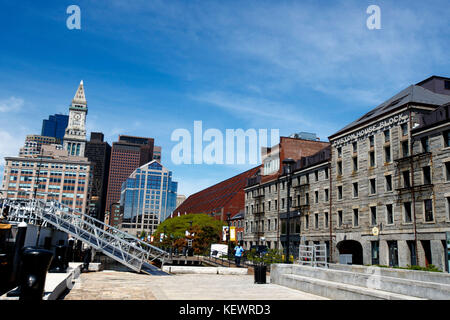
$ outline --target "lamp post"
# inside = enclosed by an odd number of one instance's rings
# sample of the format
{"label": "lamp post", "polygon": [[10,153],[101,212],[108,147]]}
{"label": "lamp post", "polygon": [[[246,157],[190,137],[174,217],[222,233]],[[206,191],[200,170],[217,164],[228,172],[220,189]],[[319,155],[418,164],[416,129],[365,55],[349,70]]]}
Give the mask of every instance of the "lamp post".
{"label": "lamp post", "polygon": [[287,211],[286,232],[286,252],[285,263],[290,263],[290,210],[290,189],[292,181],[292,177],[291,175],[292,171],[292,167],[295,163],[295,160],[291,159],[292,158],[287,158],[282,161],[285,169],[285,173],[287,178]]}
{"label": "lamp post", "polygon": [[230,218],[231,214],[229,212],[225,215],[227,215],[227,220],[228,228],[227,235],[228,251],[228,260],[230,256]]}

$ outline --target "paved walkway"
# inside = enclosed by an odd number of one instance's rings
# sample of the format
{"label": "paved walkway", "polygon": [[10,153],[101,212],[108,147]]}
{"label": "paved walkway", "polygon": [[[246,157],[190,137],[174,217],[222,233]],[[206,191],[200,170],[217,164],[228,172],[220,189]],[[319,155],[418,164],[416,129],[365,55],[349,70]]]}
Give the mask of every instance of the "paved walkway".
{"label": "paved walkway", "polygon": [[320,300],[325,298],[274,284],[254,284],[252,275],[226,275],[192,274],[165,276],[152,276],[127,272],[122,272],[105,270],[101,272],[82,273],[71,290],[63,299],[67,300],[114,300],[118,299],[129,300],[279,300]]}

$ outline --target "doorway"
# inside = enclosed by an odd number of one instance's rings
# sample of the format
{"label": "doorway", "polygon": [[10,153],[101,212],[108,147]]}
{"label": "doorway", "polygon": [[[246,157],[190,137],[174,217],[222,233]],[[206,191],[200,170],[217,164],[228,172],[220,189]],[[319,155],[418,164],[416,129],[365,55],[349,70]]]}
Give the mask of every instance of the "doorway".
{"label": "doorway", "polygon": [[392,267],[398,267],[398,246],[397,241],[387,241],[388,246],[389,250],[389,266]]}
{"label": "doorway", "polygon": [[352,264],[357,264],[362,265],[363,263],[363,250],[362,246],[358,241],[352,240],[342,240],[344,241],[340,241],[337,245],[337,248],[339,252],[340,255],[347,254],[351,254],[352,256]]}

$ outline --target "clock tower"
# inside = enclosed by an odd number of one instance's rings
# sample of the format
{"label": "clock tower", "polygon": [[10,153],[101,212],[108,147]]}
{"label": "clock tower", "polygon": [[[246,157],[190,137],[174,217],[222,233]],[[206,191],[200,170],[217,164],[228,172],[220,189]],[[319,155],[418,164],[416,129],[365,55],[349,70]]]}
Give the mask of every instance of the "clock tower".
{"label": "clock tower", "polygon": [[84,90],[83,79],[81,81],[75,95],[69,108],[69,118],[68,125],[65,131],[63,148],[67,150],[69,155],[75,156],[79,156],[84,157],[85,148],[86,140],[86,117],[88,109],[87,108],[87,103]]}

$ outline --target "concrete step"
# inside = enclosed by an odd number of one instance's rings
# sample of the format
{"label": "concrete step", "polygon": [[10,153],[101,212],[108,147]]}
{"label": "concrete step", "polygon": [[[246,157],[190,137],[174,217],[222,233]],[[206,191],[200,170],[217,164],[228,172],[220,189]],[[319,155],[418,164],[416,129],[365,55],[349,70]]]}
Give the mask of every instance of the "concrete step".
{"label": "concrete step", "polygon": [[349,285],[353,285],[365,288],[376,289],[403,295],[412,295],[420,298],[438,300],[445,300],[450,299],[450,285],[424,281],[413,280],[382,275],[380,268],[374,267],[367,269],[364,273],[358,272],[320,268],[315,268],[307,266],[294,266],[291,273],[295,275],[314,278],[327,281],[337,282]]}
{"label": "concrete step", "polygon": [[326,280],[291,274],[284,274],[277,278],[277,284],[305,292],[333,299],[342,300],[423,300],[423,299],[406,295],[398,294],[380,290],[368,288]]}
{"label": "concrete step", "polygon": [[371,266],[355,265],[334,264],[330,264],[330,269],[362,273],[372,274],[375,267],[378,269],[378,273],[382,276],[387,276],[396,278],[400,278],[410,280],[415,280],[420,281],[431,282],[450,285],[450,274],[445,272],[432,272],[413,270],[394,268],[388,268]]}

